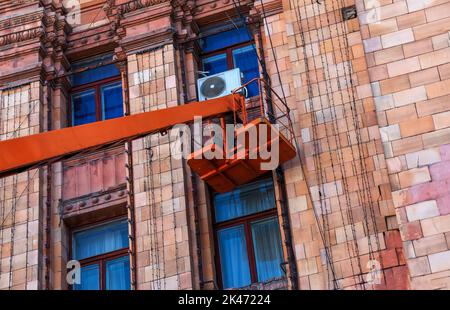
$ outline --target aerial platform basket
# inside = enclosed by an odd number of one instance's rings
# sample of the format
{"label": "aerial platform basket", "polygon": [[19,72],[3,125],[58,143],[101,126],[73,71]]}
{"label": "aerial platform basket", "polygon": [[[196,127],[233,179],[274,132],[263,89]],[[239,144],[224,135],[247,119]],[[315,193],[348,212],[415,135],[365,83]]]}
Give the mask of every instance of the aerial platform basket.
{"label": "aerial platform basket", "polygon": [[[194,152],[188,157],[187,162],[191,169],[200,176],[200,178],[208,184],[216,191],[220,193],[228,192],[241,185],[248,183],[266,173],[270,169],[263,169],[262,164],[267,164],[274,160],[277,167],[296,156],[296,150],[292,142],[293,136],[292,128],[279,124],[275,125],[269,122],[264,104],[260,79],[256,79],[260,88],[260,92],[261,96],[257,105],[252,108],[254,113],[256,109],[256,118],[253,114],[253,120],[248,121],[248,112],[245,103],[233,110],[235,126],[238,118],[243,122],[243,126],[234,131],[236,146],[232,148],[228,147],[225,140],[220,144],[210,144]],[[223,133],[223,137],[226,137],[225,130],[225,122],[222,117],[221,121]],[[221,155],[211,159],[211,151]],[[260,130],[266,130],[266,135],[260,136]],[[278,158],[267,157],[267,152],[277,157]],[[272,147],[278,147],[278,152],[273,152]],[[258,137],[256,140],[250,141],[251,136]],[[289,139],[283,135],[281,131],[285,132]],[[255,82],[253,80],[248,83]]]}

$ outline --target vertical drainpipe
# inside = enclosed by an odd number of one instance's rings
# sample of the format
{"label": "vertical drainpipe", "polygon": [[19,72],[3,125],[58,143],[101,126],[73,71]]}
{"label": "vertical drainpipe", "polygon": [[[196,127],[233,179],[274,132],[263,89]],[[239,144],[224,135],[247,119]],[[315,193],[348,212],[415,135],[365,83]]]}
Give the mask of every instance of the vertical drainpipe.
{"label": "vertical drainpipe", "polygon": [[[125,144],[126,162],[125,166],[126,170],[127,198],[127,210],[129,229],[129,238],[131,262],[131,288],[136,291],[137,288],[137,278],[136,255],[136,238],[135,211],[134,190],[134,186],[132,150],[132,142],[128,140]],[[128,75],[127,72],[127,60],[125,60],[120,64],[120,68],[122,83],[122,95],[125,111],[125,115],[129,116],[131,112],[129,100]]]}
{"label": "vertical drainpipe", "polygon": [[[284,172],[279,165],[275,171],[276,184],[278,185],[280,197],[278,201],[280,205],[281,212],[283,233],[284,233],[286,250],[289,269],[289,276],[292,290],[298,290],[298,277],[296,261],[293,246],[291,230],[290,225],[289,212],[287,204],[287,192],[285,182]],[[259,25],[257,34],[263,77],[269,85],[271,84],[269,76],[266,69],[263,45],[261,31]],[[269,118],[271,123],[275,123],[276,121],[273,116],[274,112],[271,97],[271,93],[269,88],[265,85],[267,94],[268,108],[270,114]]]}
{"label": "vertical drainpipe", "polygon": [[[186,169],[186,165],[183,160],[183,166],[185,167],[185,171],[188,170],[190,175],[191,183],[191,191],[193,200],[194,220],[194,225],[196,240],[196,252],[198,261],[197,265],[199,276],[199,283],[200,289],[204,289],[203,266],[202,261],[201,240],[200,231],[199,216],[198,205],[197,182],[195,176],[190,169]],[[178,48],[180,59],[180,65],[182,69],[181,78],[182,76],[183,94],[184,104],[188,104],[189,100],[187,94],[187,83],[185,73],[185,57],[184,52],[179,43]]]}
{"label": "vertical drainpipe", "polygon": [[[44,245],[46,250],[46,254],[44,258],[45,268],[45,289],[48,290],[50,289],[50,264],[51,232],[52,200],[52,164],[47,164],[47,173],[46,180],[47,184],[46,195],[47,195],[45,204],[46,208],[45,229],[45,241]],[[51,90],[51,86],[52,82],[48,81],[45,81],[46,89],[47,113],[47,131],[52,131],[52,109]]]}

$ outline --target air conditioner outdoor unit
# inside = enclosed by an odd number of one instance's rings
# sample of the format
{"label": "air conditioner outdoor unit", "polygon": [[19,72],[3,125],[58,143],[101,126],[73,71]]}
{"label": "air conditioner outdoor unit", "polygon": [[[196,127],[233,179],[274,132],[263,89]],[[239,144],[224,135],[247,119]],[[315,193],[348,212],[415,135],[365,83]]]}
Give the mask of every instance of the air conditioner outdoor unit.
{"label": "air conditioner outdoor unit", "polygon": [[230,70],[224,72],[202,78],[198,79],[197,83],[199,95],[199,101],[216,98],[231,94],[233,90],[241,86],[241,74],[239,68],[234,69]]}

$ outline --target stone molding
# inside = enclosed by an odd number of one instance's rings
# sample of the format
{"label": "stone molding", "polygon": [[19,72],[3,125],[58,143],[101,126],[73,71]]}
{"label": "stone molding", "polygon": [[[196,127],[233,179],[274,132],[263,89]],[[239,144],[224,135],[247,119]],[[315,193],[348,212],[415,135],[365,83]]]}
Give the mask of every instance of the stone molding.
{"label": "stone molding", "polygon": [[44,35],[44,31],[42,27],[37,27],[39,28],[28,29],[20,32],[12,33],[1,36],[0,37],[0,46],[3,46],[15,43],[17,43],[33,39],[41,39]]}
{"label": "stone molding", "polygon": [[119,6],[119,10],[121,14],[126,14],[134,11],[163,3],[169,2],[169,0],[132,0]]}

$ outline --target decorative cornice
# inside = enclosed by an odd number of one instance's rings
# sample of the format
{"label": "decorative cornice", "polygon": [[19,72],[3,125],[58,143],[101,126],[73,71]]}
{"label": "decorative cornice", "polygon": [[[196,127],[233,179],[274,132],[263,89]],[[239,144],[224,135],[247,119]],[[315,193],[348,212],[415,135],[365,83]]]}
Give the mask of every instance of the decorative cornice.
{"label": "decorative cornice", "polygon": [[176,38],[178,42],[183,42],[195,39],[199,30],[198,26],[194,20],[193,14],[194,14],[196,7],[195,1],[189,0],[181,0],[173,3],[173,11],[172,15],[176,26]]}
{"label": "decorative cornice", "polygon": [[35,22],[41,20],[43,17],[43,10],[44,9],[40,8],[37,10],[29,13],[25,15],[14,16],[2,19],[0,19],[0,30],[11,28],[17,26]]}
{"label": "decorative cornice", "polygon": [[13,87],[27,83],[29,83],[32,81],[42,80],[42,64],[43,63],[39,62],[34,64],[23,67],[22,65],[20,72],[20,75],[17,74],[17,70],[12,69],[8,71],[0,73],[0,89]]}
{"label": "decorative cornice", "polygon": [[157,30],[153,32],[145,33],[141,35],[130,38],[125,38],[121,40],[121,44],[126,54],[130,54],[135,53],[141,50],[154,48],[162,46],[169,43],[173,43],[173,36],[176,30],[171,27],[166,28]]}
{"label": "decorative cornice", "polygon": [[277,14],[281,13],[283,10],[283,1],[281,0],[274,0],[264,1],[263,6],[264,4],[264,10],[262,9],[262,5],[260,0],[258,0],[254,2],[254,7],[257,11],[260,16],[264,18]]}
{"label": "decorative cornice", "polygon": [[37,4],[39,4],[41,0],[6,0],[8,1],[2,0],[0,3],[0,13],[5,13],[10,11],[13,10],[30,5]]}
{"label": "decorative cornice", "polygon": [[126,14],[131,12],[137,10],[155,5],[167,2],[169,2],[169,0],[132,0],[119,6],[119,10],[121,14]]}
{"label": "decorative cornice", "polygon": [[3,46],[15,43],[17,43],[33,39],[40,39],[44,34],[44,29],[41,27],[37,27],[39,28],[28,29],[20,32],[8,34],[1,36],[0,37],[0,46]]}
{"label": "decorative cornice", "polygon": [[115,0],[107,0],[105,5],[105,9],[106,15],[109,21],[110,31],[111,36],[113,36],[113,41],[116,45],[115,52],[115,56],[117,59],[124,60],[126,59],[126,55],[120,45],[120,41],[126,33],[125,29],[121,25],[122,14],[118,13],[119,9],[117,5],[115,4]]}

